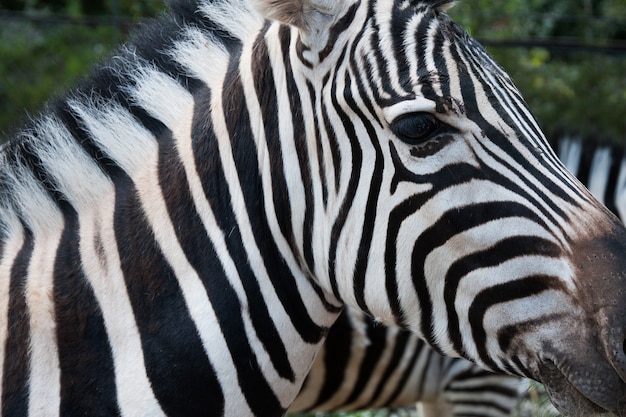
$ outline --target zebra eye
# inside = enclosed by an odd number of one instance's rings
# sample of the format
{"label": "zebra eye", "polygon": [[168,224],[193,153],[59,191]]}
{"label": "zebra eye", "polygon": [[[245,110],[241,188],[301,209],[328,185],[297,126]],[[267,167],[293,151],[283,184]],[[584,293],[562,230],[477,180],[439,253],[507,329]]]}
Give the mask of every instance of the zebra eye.
{"label": "zebra eye", "polygon": [[440,122],[435,116],[430,113],[424,112],[405,114],[392,122],[391,129],[393,133],[406,143],[415,145],[423,142],[429,139],[440,127]]}

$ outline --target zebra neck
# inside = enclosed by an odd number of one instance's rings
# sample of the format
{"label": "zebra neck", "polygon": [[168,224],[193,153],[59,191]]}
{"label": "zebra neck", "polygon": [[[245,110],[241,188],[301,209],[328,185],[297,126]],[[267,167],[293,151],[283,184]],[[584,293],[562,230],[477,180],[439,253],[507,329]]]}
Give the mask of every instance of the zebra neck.
{"label": "zebra neck", "polygon": [[[296,394],[328,329],[338,314],[337,302],[321,290],[302,265],[300,247],[305,239],[303,197],[310,160],[296,162],[297,176],[290,171],[298,157],[299,124],[304,125],[302,112],[289,128],[278,115],[291,112],[296,91],[277,94],[290,76],[276,77],[276,53],[283,45],[270,42],[254,63],[242,57],[251,55],[247,48],[263,49],[261,40],[233,42],[227,48],[196,28],[188,28],[180,41],[153,61],[146,52],[131,45],[111,65],[102,67],[92,81],[43,116],[34,129],[2,150],[2,174],[14,192],[1,206],[7,256],[2,259],[4,269],[16,265],[6,286],[12,316],[29,315],[46,326],[41,352],[20,351],[17,390],[32,384],[32,392],[68,397],[80,392],[80,387],[96,383],[98,392],[114,393],[107,400],[124,415],[139,415],[140,409],[173,414],[167,407],[186,407],[190,404],[205,411],[221,403],[227,415],[281,415]],[[176,391],[184,391],[176,405],[163,401],[157,388],[180,385]],[[103,335],[96,346],[84,346],[85,334],[95,329]],[[102,366],[89,369],[75,353],[97,357]],[[184,343],[163,346],[160,342],[175,333]],[[49,371],[58,385],[48,384],[37,372]],[[144,402],[128,397],[115,398],[115,392],[137,394]],[[171,67],[183,67],[184,76],[171,75]],[[254,73],[272,74],[274,81],[253,77]],[[20,334],[29,334],[25,320]],[[248,404],[249,412],[241,411],[241,404]],[[116,377],[121,370],[130,378]],[[6,320],[0,328],[12,328]],[[181,414],[195,415],[191,409]]]}
{"label": "zebra neck", "polygon": [[306,213],[310,199],[310,161],[302,156],[306,147],[305,124],[302,107],[300,86],[291,73],[290,64],[292,51],[290,29],[275,25],[265,27],[253,41],[244,41],[230,50],[227,59],[221,60],[222,71],[210,74],[202,79],[204,85],[193,93],[195,103],[191,131],[191,141],[199,178],[215,219],[215,224],[224,236],[224,243],[233,262],[229,267],[236,283],[246,295],[254,339],[258,338],[269,354],[268,361],[261,370],[273,393],[280,393],[279,402],[284,408],[293,400],[328,329],[337,316],[339,303],[318,286],[307,267],[303,242],[312,240],[310,224]]}

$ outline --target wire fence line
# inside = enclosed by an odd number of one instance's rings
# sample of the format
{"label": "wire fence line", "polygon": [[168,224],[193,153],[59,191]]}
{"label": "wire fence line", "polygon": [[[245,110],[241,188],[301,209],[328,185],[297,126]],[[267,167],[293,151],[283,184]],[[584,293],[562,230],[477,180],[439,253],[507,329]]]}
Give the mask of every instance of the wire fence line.
{"label": "wire fence line", "polygon": [[132,26],[142,20],[133,19],[127,16],[120,15],[90,16],[84,16],[76,17],[67,15],[51,14],[38,14],[18,12],[4,10],[0,10],[0,25],[4,22],[23,22],[45,26],[80,26],[93,27],[104,26],[117,28],[123,32],[127,32]]}
{"label": "wire fence line", "polygon": [[[576,38],[552,37],[548,38],[510,39],[494,39],[478,38],[479,42],[488,47],[501,48],[522,48],[526,49],[543,48],[551,52],[562,54],[588,53],[615,56],[626,56],[626,41],[615,40],[601,44],[588,43]],[[85,16],[76,17],[67,15],[46,13],[42,14],[0,10],[0,26],[4,22],[27,22],[37,25],[51,26],[74,25],[91,27],[104,26],[114,27],[123,33],[128,33],[133,25],[141,21],[127,16],[119,15]],[[587,19],[580,16],[558,16],[560,19],[581,21]],[[528,14],[528,17],[541,18],[550,17],[555,18],[551,14]],[[622,19],[607,19],[595,18],[603,21],[620,22],[626,26],[626,17]]]}

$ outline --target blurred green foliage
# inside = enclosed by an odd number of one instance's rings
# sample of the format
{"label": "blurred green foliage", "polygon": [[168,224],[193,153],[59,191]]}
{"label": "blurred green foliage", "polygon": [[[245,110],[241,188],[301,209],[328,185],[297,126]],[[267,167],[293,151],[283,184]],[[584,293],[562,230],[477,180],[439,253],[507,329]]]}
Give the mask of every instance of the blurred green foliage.
{"label": "blurred green foliage", "polygon": [[92,63],[107,53],[116,42],[117,36],[115,29],[108,27],[89,28],[82,26],[73,27],[71,31],[52,28],[43,30],[27,23],[8,22],[4,24],[0,30],[0,126],[5,128],[13,123],[16,116],[20,117],[24,109],[35,111],[49,95],[61,90],[82,74],[86,69],[86,63]]}
{"label": "blurred green foliage", "polygon": [[163,8],[164,0],[144,0],[140,1],[120,0],[1,0],[0,5],[0,137],[13,127],[19,126],[29,114],[35,114],[50,96],[61,92],[82,76],[86,75],[93,64],[109,55],[112,49],[123,40],[132,22],[158,13]]}
{"label": "blurred green foliage", "polygon": [[618,44],[626,49],[626,0],[584,0],[573,2],[569,0],[461,0],[450,14],[476,38],[494,40],[546,40],[558,43],[575,43],[590,49],[583,52],[566,52],[544,48],[515,48],[493,47],[488,48],[497,60],[507,71],[523,94],[527,102],[543,128],[548,132],[558,129],[611,138],[621,142],[626,141],[626,51],[622,50],[622,55],[611,55],[593,48]]}

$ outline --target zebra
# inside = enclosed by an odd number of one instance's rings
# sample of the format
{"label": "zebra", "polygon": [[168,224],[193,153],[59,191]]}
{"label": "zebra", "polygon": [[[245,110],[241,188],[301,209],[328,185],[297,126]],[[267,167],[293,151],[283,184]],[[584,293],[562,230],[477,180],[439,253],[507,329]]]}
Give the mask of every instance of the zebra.
{"label": "zebra", "polygon": [[412,333],[393,327],[382,326],[358,310],[346,307],[330,330],[324,345],[317,357],[295,401],[290,407],[289,412],[307,412],[354,411],[383,408],[395,409],[417,405],[419,415],[423,417],[453,417],[460,416],[507,417],[511,416],[530,387],[526,379],[506,374],[489,372],[464,359],[441,356]]}
{"label": "zebra", "polygon": [[598,138],[594,135],[584,135],[572,133],[556,132],[552,137],[558,138],[551,143],[564,165],[583,183],[596,198],[604,204],[624,222],[626,219],[626,159],[624,153],[624,147],[605,139]]}
{"label": "zebra", "polygon": [[[526,393],[528,385],[523,379],[511,375],[490,373],[461,358],[441,357],[414,335],[396,328],[385,328],[356,309],[346,308],[329,332],[324,346],[316,359],[300,393],[289,409],[294,412],[310,411],[323,412],[340,410],[353,411],[374,408],[391,408],[408,407],[418,402],[419,415],[429,417],[442,417],[471,414],[486,417],[510,416]],[[623,147],[604,140],[572,133],[556,132],[550,136],[550,144],[568,170],[578,178],[600,202],[604,204],[622,220],[626,219],[626,160]]]}
{"label": "zebra", "polygon": [[542,380],[556,406],[568,413],[624,412],[625,367],[621,254],[626,243],[626,229],[560,164],[513,83],[482,47],[447,16],[449,0],[173,0],[168,15],[148,24],[112,57],[13,136],[0,153],[1,322],[0,327],[1,411],[6,416],[281,416],[295,398],[328,330],[346,304],[384,323],[413,331],[439,353],[464,357],[486,367]]}

